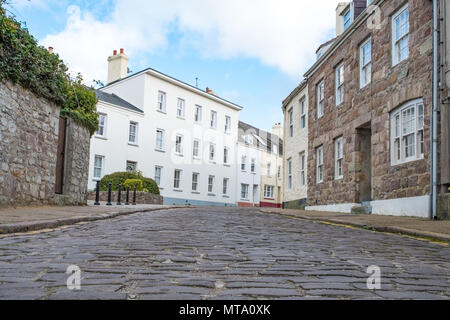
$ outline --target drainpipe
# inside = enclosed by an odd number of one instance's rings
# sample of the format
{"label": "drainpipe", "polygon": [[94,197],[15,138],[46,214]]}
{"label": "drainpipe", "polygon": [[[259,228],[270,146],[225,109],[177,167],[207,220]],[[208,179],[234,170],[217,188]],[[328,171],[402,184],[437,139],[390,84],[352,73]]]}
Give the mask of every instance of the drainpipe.
{"label": "drainpipe", "polygon": [[431,124],[432,131],[431,146],[432,155],[431,164],[431,218],[436,220],[437,216],[437,123],[438,117],[437,113],[438,103],[438,38],[438,5],[437,0],[433,0],[433,106]]}

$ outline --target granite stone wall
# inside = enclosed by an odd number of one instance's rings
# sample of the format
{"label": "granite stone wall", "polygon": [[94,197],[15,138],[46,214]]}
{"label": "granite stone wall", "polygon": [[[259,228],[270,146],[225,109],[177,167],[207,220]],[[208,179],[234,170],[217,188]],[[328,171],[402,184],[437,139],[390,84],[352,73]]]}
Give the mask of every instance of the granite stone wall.
{"label": "granite stone wall", "polygon": [[86,204],[90,135],[86,129],[77,125],[69,118],[66,139],[63,195],[55,195],[56,167],[60,108],[55,105],[37,96],[18,85],[0,82],[0,207],[38,205],[50,205],[54,204],[73,205]]}
{"label": "granite stone wall", "polygon": [[[364,197],[364,179],[368,179],[363,162],[368,157],[362,145],[360,130],[370,129],[371,162],[371,200],[380,200],[429,195],[430,175],[430,118],[432,107],[432,3],[419,0],[408,0],[410,15],[409,58],[392,67],[391,16],[405,4],[404,0],[384,1],[381,7],[381,15],[380,28],[373,28],[371,24],[362,23],[326,61],[309,78],[309,123],[308,186],[308,206],[360,202]],[[419,98],[423,99],[424,107],[424,159],[392,166],[390,152],[390,112],[407,102]],[[359,65],[360,56],[359,47],[369,36],[372,40],[372,82],[364,88],[360,88]],[[344,179],[335,180],[334,147],[334,139],[341,136],[344,140],[343,152],[344,156]],[[344,62],[345,94],[342,105],[335,106],[335,67]],[[316,85],[323,80],[325,84],[324,116],[317,119],[317,102]],[[323,183],[316,183],[316,148],[323,145],[324,175]]]}

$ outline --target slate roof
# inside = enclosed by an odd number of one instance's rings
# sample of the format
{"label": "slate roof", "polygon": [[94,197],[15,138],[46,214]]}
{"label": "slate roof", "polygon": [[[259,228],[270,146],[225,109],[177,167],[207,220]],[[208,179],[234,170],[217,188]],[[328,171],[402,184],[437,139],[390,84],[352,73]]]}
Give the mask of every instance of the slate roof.
{"label": "slate roof", "polygon": [[256,147],[256,148],[264,150],[268,152],[272,152],[272,142],[278,146],[279,155],[283,155],[283,140],[276,135],[257,128],[241,121],[239,121],[238,126],[239,131],[238,134],[238,141],[244,143],[245,143],[244,137],[244,133],[253,135],[253,141],[252,146]]}
{"label": "slate roof", "polygon": [[144,113],[144,111],[140,109],[128,102],[118,96],[114,94],[107,93],[99,90],[96,90],[96,94],[98,99],[101,101],[118,106],[124,108],[137,112],[142,113]]}

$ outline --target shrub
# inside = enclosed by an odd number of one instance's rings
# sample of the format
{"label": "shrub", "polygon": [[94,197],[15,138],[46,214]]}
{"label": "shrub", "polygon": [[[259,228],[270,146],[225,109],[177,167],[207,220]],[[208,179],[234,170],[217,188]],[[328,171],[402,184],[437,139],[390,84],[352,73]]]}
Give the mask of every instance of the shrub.
{"label": "shrub", "polygon": [[149,178],[142,177],[142,180],[144,189],[148,190],[147,192],[158,195],[161,193],[157,184],[153,179]]}
{"label": "shrub", "polygon": [[94,89],[84,86],[80,74],[74,80],[70,78],[67,67],[57,54],[50,54],[47,49],[39,45],[35,39],[22,24],[11,17],[7,17],[3,6],[6,1],[0,0],[0,81],[10,81],[29,90],[38,96],[52,102],[61,108],[61,115],[71,117],[78,123],[89,129],[91,136],[98,128],[98,117],[96,113],[97,100]]}
{"label": "shrub", "polygon": [[123,189],[126,190],[128,186],[131,189],[129,190],[134,190],[135,187],[137,191],[143,191],[143,184],[142,180],[138,179],[128,179],[124,182],[123,187]]}
{"label": "shrub", "polygon": [[112,190],[117,192],[120,183],[123,187],[127,180],[142,180],[143,189],[141,190],[147,189],[150,193],[159,195],[160,193],[159,189],[155,181],[152,179],[144,177],[140,172],[135,173],[133,172],[117,172],[112,174],[104,176],[100,182],[100,191],[108,191],[108,184],[112,182]]}

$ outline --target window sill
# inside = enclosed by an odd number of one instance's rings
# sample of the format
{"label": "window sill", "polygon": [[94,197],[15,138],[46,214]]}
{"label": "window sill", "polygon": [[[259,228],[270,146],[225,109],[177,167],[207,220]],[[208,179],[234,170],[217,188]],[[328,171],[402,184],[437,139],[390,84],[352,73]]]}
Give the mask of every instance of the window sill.
{"label": "window sill", "polygon": [[214,164],[215,166],[216,162],[214,161],[211,160],[207,161],[211,164]]}
{"label": "window sill", "polygon": [[224,163],[224,166],[227,167],[231,167],[231,165],[227,163]]}
{"label": "window sill", "polygon": [[197,160],[201,160],[201,158],[199,157],[193,156],[192,159]]}
{"label": "window sill", "polygon": [[165,111],[158,109],[156,111],[163,114],[167,114],[166,111]]}
{"label": "window sill", "polygon": [[173,191],[178,192],[183,192],[183,189],[180,189],[174,188]]}
{"label": "window sill", "polygon": [[128,145],[131,146],[135,147],[139,147],[139,145],[135,143],[128,142]]}
{"label": "window sill", "polygon": [[175,155],[180,157],[184,157],[184,155],[180,153],[175,153]]}
{"label": "window sill", "polygon": [[276,199],[274,198],[268,198],[264,197],[265,200],[272,200],[272,201]]}
{"label": "window sill", "polygon": [[190,193],[198,195],[201,193],[197,191],[193,191]]}
{"label": "window sill", "polygon": [[217,195],[213,193],[208,193],[208,197],[209,196],[215,197]]}
{"label": "window sill", "polygon": [[185,117],[183,117],[177,116],[177,119],[184,120],[186,120]]}
{"label": "window sill", "polygon": [[424,155],[419,156],[421,157],[407,158],[409,159],[399,160],[395,162],[391,162],[391,166],[393,167],[402,165],[417,161],[424,160]]}
{"label": "window sill", "polygon": [[97,182],[101,181],[101,178],[93,178],[92,181]]}
{"label": "window sill", "polygon": [[162,149],[155,148],[155,151],[163,153],[167,152],[166,151]]}
{"label": "window sill", "polygon": [[245,199],[241,198],[240,201],[250,202],[250,200],[249,199]]}
{"label": "window sill", "polygon": [[104,136],[95,135],[94,137],[97,139],[104,140],[108,140],[108,138]]}
{"label": "window sill", "polygon": [[227,195],[223,195],[222,194],[223,198],[229,198],[231,197]]}

